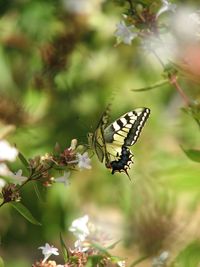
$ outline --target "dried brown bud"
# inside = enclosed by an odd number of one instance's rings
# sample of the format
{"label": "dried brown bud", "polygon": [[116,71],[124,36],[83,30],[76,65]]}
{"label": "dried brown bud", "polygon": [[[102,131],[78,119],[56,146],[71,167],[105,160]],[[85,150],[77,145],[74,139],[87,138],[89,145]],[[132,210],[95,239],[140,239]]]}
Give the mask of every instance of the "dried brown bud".
{"label": "dried brown bud", "polygon": [[76,153],[70,148],[66,148],[60,155],[60,159],[59,157],[58,162],[62,164],[63,165],[67,165],[72,161],[76,160]]}
{"label": "dried brown bud", "polygon": [[20,196],[18,191],[15,190],[17,189],[15,184],[7,184],[9,185],[5,185],[2,190],[2,195],[5,203],[12,201],[20,201]]}
{"label": "dried brown bud", "polygon": [[54,148],[55,152],[60,153],[61,152],[61,148],[59,143],[57,141]]}

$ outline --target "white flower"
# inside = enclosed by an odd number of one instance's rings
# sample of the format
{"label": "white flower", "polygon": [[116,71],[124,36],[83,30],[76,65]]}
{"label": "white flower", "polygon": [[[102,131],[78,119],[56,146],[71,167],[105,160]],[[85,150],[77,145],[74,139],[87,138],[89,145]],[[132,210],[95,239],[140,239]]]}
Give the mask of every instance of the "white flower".
{"label": "white flower", "polygon": [[3,176],[10,176],[12,173],[9,169],[7,165],[4,163],[0,163],[0,175]]}
{"label": "white flower", "polygon": [[194,22],[200,26],[200,10],[199,10],[195,12],[194,12],[189,15],[189,18],[194,21]]}
{"label": "white flower", "polygon": [[71,150],[75,150],[77,146],[78,141],[76,140],[78,139],[72,139],[71,142],[70,148]]}
{"label": "white flower", "polygon": [[21,169],[19,170],[15,173],[11,172],[5,163],[0,163],[0,175],[2,176],[6,176],[10,177],[13,183],[15,184],[19,184],[19,185],[26,180],[27,180],[27,177],[23,176],[22,175],[22,171]]}
{"label": "white flower", "polygon": [[178,9],[176,13],[171,20],[171,25],[173,32],[177,38],[181,41],[181,46],[183,43],[190,43],[195,41],[199,39],[200,35],[200,10],[198,10],[194,12],[192,9],[183,7]]}
{"label": "white flower", "polygon": [[165,252],[162,252],[159,256],[154,258],[152,262],[152,267],[164,267],[168,258],[169,258],[169,252],[167,251],[163,251]]}
{"label": "white flower", "polygon": [[87,169],[91,169],[91,164],[90,166],[91,161],[89,157],[88,158],[88,154],[86,151],[85,153],[81,155],[80,153],[77,153],[78,161],[78,167],[81,169],[85,169],[83,168]]}
{"label": "white flower", "polygon": [[195,12],[194,12],[189,15],[189,20],[191,21],[190,25],[191,23],[194,30],[195,28],[195,33],[196,37],[200,37],[200,10],[199,10]]}
{"label": "white flower", "polygon": [[0,178],[0,189],[2,189],[5,185],[6,184],[5,180],[4,180]]}
{"label": "white flower", "polygon": [[71,172],[68,172],[64,171],[64,175],[55,179],[55,182],[60,183],[64,183],[65,186],[68,186],[70,183],[68,177],[69,179],[70,173]]}
{"label": "white flower", "polygon": [[90,216],[86,215],[85,216],[78,218],[72,222],[71,227],[70,225],[69,231],[73,232],[73,234],[79,239],[77,240],[84,241],[86,237],[90,234],[88,226],[89,217]]}
{"label": "white flower", "polygon": [[162,1],[162,5],[158,12],[157,12],[156,16],[157,18],[163,13],[170,11],[175,12],[177,6],[175,5],[177,4],[173,4],[171,3],[167,0],[160,0]]}
{"label": "white flower", "polygon": [[126,25],[124,21],[119,21],[121,22],[116,25],[117,28],[114,34],[117,38],[117,43],[121,43],[122,42],[126,44],[131,45],[132,40],[136,37],[137,37],[137,33],[132,31],[134,28],[134,26],[133,25],[129,26]]}
{"label": "white flower", "polygon": [[90,247],[90,243],[79,240],[77,240],[77,242],[76,240],[74,244],[75,250],[75,251],[84,252],[86,252]]}
{"label": "white flower", "polygon": [[102,1],[102,0],[68,0],[63,0],[63,2],[65,9],[70,12],[76,14],[85,14],[87,15],[92,13],[99,9],[100,5]]}
{"label": "white flower", "polygon": [[37,249],[42,249],[42,253],[44,256],[44,258],[42,262],[44,263],[52,254],[55,255],[59,255],[58,249],[52,246],[51,246],[47,243],[46,242],[45,246],[40,247]]}
{"label": "white flower", "polygon": [[123,267],[127,266],[126,265],[125,261],[123,260],[124,261],[119,261],[117,262],[118,266]]}
{"label": "white flower", "polygon": [[0,140],[0,161],[6,161],[4,160],[13,161],[11,162],[15,161],[16,158],[18,154],[18,152],[16,148],[10,146],[10,144],[6,141],[4,140]]}
{"label": "white flower", "polygon": [[21,185],[20,184],[22,183],[29,178],[25,177],[27,176],[22,176],[22,171],[20,168],[16,173],[12,173],[11,171],[11,174],[9,176],[13,179],[13,183]]}

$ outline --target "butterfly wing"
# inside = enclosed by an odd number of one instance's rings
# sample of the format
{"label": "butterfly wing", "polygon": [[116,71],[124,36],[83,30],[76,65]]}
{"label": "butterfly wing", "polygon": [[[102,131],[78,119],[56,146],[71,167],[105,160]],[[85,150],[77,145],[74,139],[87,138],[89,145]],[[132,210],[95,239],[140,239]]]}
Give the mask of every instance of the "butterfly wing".
{"label": "butterfly wing", "polygon": [[108,124],[110,109],[110,103],[102,115],[95,132],[94,133],[92,143],[95,151],[100,162],[103,162],[105,156],[105,160],[107,164],[109,161],[108,154],[106,149],[106,145],[104,135],[104,130]]}
{"label": "butterfly wing", "polygon": [[101,127],[97,128],[93,136],[93,146],[97,156],[100,162],[103,162],[105,154],[106,154],[106,149],[104,137]]}
{"label": "butterfly wing", "polygon": [[116,172],[125,172],[128,176],[130,178],[128,174],[128,169],[130,169],[130,168],[133,163],[133,155],[129,148],[125,146],[122,146],[122,149],[121,154],[118,160],[115,160],[110,163],[110,166],[112,170],[112,174],[114,174]]}
{"label": "butterfly wing", "polygon": [[111,144],[115,146],[116,147],[128,146],[132,146],[137,140],[146,121],[149,116],[150,112],[151,111],[147,108],[138,108],[125,114],[118,119],[107,127],[104,131],[104,135],[105,143]]}
{"label": "butterfly wing", "polygon": [[128,175],[127,171],[130,167],[133,162],[133,155],[128,146],[132,146],[136,142],[147,119],[149,117],[150,111],[148,108],[138,108],[122,115],[122,116],[107,127],[108,123],[110,108],[110,104],[103,114],[93,135],[92,140],[92,144],[100,162],[103,162],[105,157],[105,163],[106,167],[111,168],[113,174],[118,171],[119,172],[124,172]]}
{"label": "butterfly wing", "polygon": [[149,108],[138,108],[123,115],[118,119],[107,127],[104,131],[104,136],[106,147],[106,149],[110,159],[110,164],[109,166],[112,170],[112,175],[116,172],[125,172],[128,176],[130,178],[127,171],[133,163],[133,154],[127,146],[132,146],[137,140],[146,121],[149,116],[150,112]]}

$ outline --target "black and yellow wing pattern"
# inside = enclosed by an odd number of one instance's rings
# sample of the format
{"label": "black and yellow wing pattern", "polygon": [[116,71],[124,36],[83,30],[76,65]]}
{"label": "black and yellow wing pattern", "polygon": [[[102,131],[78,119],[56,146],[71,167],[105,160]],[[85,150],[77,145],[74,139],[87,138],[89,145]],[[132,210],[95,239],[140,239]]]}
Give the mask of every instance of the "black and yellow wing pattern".
{"label": "black and yellow wing pattern", "polygon": [[133,162],[133,155],[129,148],[131,146],[135,144],[139,137],[142,129],[145,123],[148,118],[150,113],[150,109],[146,108],[138,108],[126,113],[108,126],[108,117],[109,111],[108,107],[102,116],[97,128],[95,132],[92,137],[92,144],[97,155],[100,161],[103,162],[105,158],[105,163],[106,167],[112,169],[112,175],[116,172],[124,172],[128,175],[127,171],[131,166]]}
{"label": "black and yellow wing pattern", "polygon": [[88,137],[89,141],[89,146],[94,148],[96,154],[100,162],[103,162],[105,157],[105,159],[106,165],[109,161],[108,156],[107,150],[106,152],[106,147],[104,135],[104,131],[107,125],[108,125],[110,109],[110,105],[108,105],[106,109],[102,115],[100,120],[94,133],[89,133]]}

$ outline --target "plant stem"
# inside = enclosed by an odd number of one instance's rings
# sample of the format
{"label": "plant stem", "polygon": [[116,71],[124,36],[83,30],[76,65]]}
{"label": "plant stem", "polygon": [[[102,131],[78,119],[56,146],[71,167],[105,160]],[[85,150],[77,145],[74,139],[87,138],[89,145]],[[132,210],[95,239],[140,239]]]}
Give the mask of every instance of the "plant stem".
{"label": "plant stem", "polygon": [[[190,106],[190,102],[188,98],[184,92],[180,85],[177,81],[177,76],[174,74],[170,74],[169,73],[168,78],[170,82],[175,88],[182,98],[186,105],[186,106]],[[162,66],[164,69],[165,67],[165,66],[161,59],[160,58],[155,51],[152,50],[152,52]]]}
{"label": "plant stem", "polygon": [[17,189],[16,191],[20,191],[22,187],[30,181],[31,181],[31,178],[29,178],[21,184]]}
{"label": "plant stem", "polygon": [[150,257],[148,256],[143,256],[141,257],[132,263],[129,267],[134,267],[135,266],[144,260]]}
{"label": "plant stem", "polygon": [[190,102],[188,98],[185,94],[183,90],[177,81],[177,76],[175,75],[169,75],[169,80],[172,85],[174,85],[174,86],[178,92],[180,94],[186,105],[186,106],[190,106]]}
{"label": "plant stem", "polygon": [[165,66],[161,59],[158,55],[154,50],[151,50],[152,53],[156,58],[159,62],[163,68],[164,70]]}
{"label": "plant stem", "polygon": [[1,208],[6,202],[4,200],[0,205]]}
{"label": "plant stem", "polygon": [[133,7],[132,0],[127,0],[130,6],[130,9],[133,10],[134,8]]}

